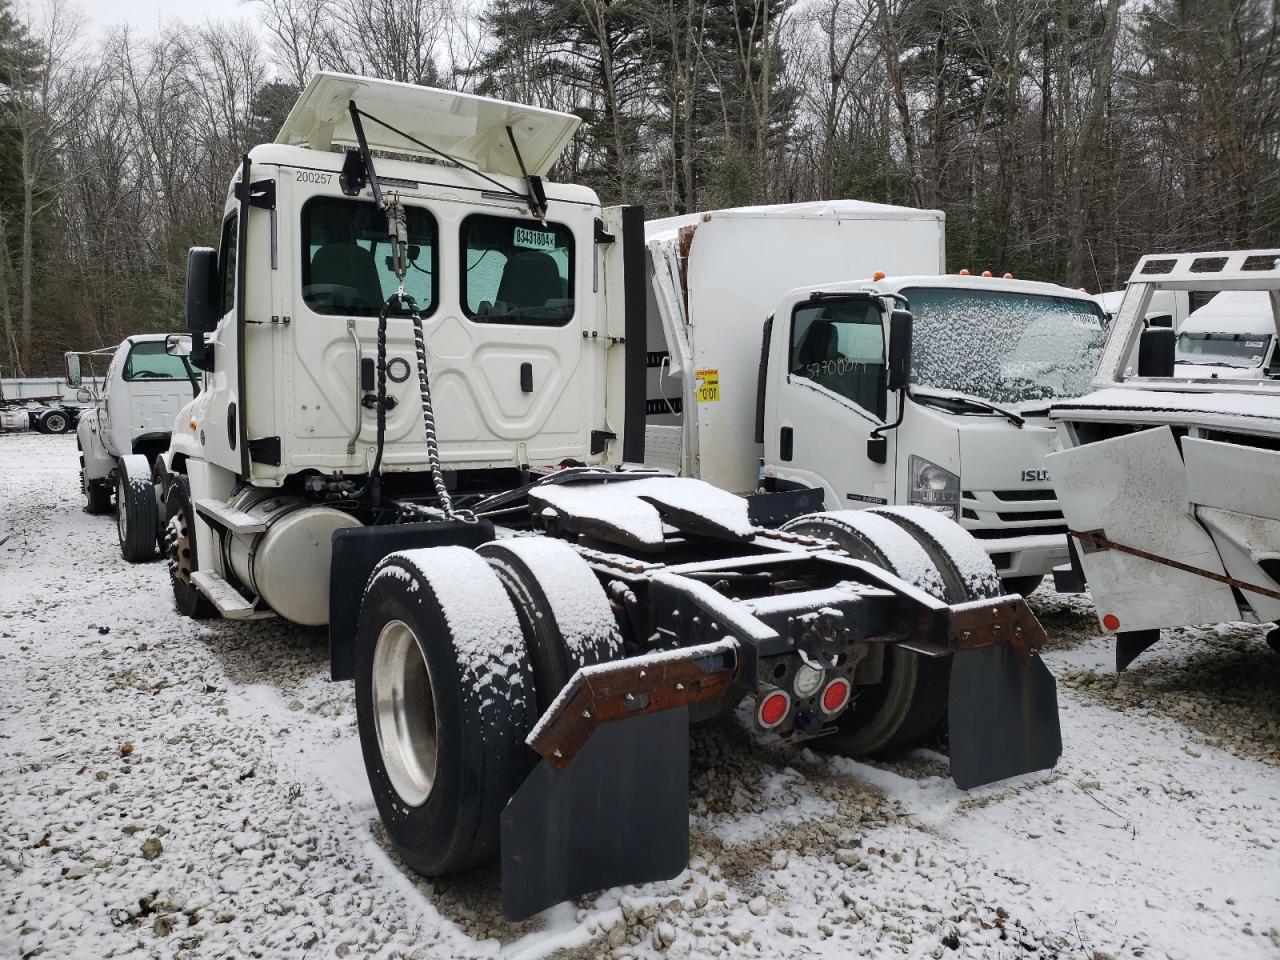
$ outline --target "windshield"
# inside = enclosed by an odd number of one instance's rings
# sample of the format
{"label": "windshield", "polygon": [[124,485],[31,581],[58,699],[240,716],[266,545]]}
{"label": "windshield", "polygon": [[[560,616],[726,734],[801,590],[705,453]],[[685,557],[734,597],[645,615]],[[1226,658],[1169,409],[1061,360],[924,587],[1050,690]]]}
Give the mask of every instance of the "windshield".
{"label": "windshield", "polygon": [[1271,335],[1262,334],[1192,333],[1183,333],[1178,338],[1176,346],[1176,362],[1203,365],[1215,365],[1245,368],[1259,368],[1263,363],[1270,345]]}
{"label": "windshield", "polygon": [[1100,308],[1090,300],[1027,293],[969,289],[921,287],[901,290],[908,299],[914,318],[912,357],[912,382],[920,386],[961,392],[996,403],[1007,404],[1080,396],[1088,390],[1106,339]]}
{"label": "windshield", "polygon": [[164,341],[151,341],[134,344],[126,359],[122,374],[124,380],[129,381],[149,379],[162,380],[188,380],[188,375],[181,358],[167,355]]}

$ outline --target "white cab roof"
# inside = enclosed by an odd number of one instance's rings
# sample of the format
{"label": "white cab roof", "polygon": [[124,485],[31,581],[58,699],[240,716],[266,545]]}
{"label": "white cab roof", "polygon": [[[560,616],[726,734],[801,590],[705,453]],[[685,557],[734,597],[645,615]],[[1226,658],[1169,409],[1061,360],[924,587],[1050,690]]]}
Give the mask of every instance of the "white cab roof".
{"label": "white cab roof", "polygon": [[[347,106],[353,99],[362,112],[378,118],[460,162],[487,172],[518,176],[522,173],[505,129],[510,125],[529,174],[543,176],[560,155],[581,122],[579,118],[565,113],[483,97],[390,81],[322,71],[314,76],[299,97],[276,138],[277,143],[303,146],[326,152],[334,145],[352,146],[357,142]],[[431,156],[429,152],[366,117],[363,125],[369,148],[395,153]]]}
{"label": "white cab roof", "polygon": [[1276,332],[1276,325],[1269,294],[1265,291],[1230,290],[1217,293],[1208,303],[1189,314],[1180,328],[1181,332],[1208,332],[1228,334],[1267,334]]}
{"label": "white cab roof", "polygon": [[646,240],[650,241],[675,235],[680,229],[713,220],[767,219],[772,220],[932,220],[941,223],[946,219],[942,211],[921,209],[855,200],[834,200],[801,203],[749,206],[708,211],[653,220],[646,222]]}
{"label": "white cab roof", "polygon": [[[1077,289],[1070,288],[1047,282],[953,274],[939,274],[918,276],[890,276],[877,281],[870,280],[851,283],[847,287],[855,289],[860,287],[882,293],[896,292],[913,287],[967,288],[991,291],[1062,297],[1097,303],[1097,298]],[[839,285],[836,289],[842,289],[847,285]]]}

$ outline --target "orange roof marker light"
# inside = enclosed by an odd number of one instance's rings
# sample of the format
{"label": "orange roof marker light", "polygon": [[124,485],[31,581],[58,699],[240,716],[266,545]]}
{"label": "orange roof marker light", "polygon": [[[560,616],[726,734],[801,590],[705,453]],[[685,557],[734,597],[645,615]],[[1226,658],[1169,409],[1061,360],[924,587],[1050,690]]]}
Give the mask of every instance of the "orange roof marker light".
{"label": "orange roof marker light", "polygon": [[873,281],[880,281],[885,279],[886,275],[884,271],[876,271],[873,275]]}
{"label": "orange roof marker light", "polygon": [[962,268],[958,273],[959,276],[970,276],[970,272],[968,268]]}
{"label": "orange roof marker light", "polygon": [[1009,272],[1004,273],[1002,278],[1008,280],[1014,279],[1014,275]]}
{"label": "orange roof marker light", "polygon": [[982,272],[982,277],[987,278],[991,278],[993,275],[990,270],[986,270]]}

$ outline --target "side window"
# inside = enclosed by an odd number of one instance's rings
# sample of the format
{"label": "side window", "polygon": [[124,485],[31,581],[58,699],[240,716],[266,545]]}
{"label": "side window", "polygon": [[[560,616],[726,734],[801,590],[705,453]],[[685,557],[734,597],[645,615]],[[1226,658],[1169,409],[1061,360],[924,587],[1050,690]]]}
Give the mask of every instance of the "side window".
{"label": "side window", "polygon": [[[302,296],[311,310],[319,314],[349,316],[377,316],[398,285],[393,269],[385,215],[372,202],[342,198],[316,197],[305,202],[301,214],[302,256]],[[437,304],[437,226],[434,217],[422,207],[405,206],[408,241],[405,291],[415,300],[423,317],[433,312]]]}
{"label": "side window", "polygon": [[238,215],[232,214],[223,221],[218,266],[222,292],[222,315],[224,316],[234,308],[235,303],[234,298],[237,267],[236,266],[238,235]]}
{"label": "side window", "polygon": [[462,222],[462,307],[467,316],[478,322],[549,325],[567,324],[574,314],[574,244],[571,230],[563,225],[550,223],[545,226],[531,220],[472,214]]}
{"label": "side window", "polygon": [[793,312],[789,365],[792,376],[804,378],[849,400],[883,420],[887,401],[885,347],[881,313],[874,303],[859,299],[801,304]]}

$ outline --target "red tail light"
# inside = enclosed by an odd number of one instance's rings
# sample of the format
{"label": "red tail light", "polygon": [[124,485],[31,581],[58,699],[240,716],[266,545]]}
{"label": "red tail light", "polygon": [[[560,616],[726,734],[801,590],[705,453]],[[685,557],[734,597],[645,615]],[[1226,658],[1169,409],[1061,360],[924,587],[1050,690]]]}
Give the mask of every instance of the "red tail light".
{"label": "red tail light", "polygon": [[790,711],[791,701],[788,694],[780,690],[775,690],[760,698],[757,710],[756,718],[759,725],[765,729],[770,729],[779,725],[786,717]]}
{"label": "red tail light", "polygon": [[823,711],[829,715],[835,714],[842,710],[849,702],[851,695],[851,686],[848,680],[841,677],[831,681],[822,692],[821,703]]}

